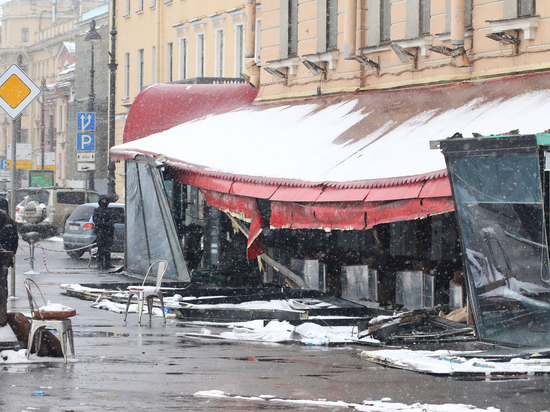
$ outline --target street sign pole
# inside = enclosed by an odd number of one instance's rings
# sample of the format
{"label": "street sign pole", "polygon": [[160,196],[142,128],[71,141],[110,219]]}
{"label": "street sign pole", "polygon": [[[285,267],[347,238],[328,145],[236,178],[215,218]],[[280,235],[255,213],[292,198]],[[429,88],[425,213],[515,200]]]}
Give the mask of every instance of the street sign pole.
{"label": "street sign pole", "polygon": [[[18,137],[21,135],[21,116],[16,117],[18,118],[12,120],[12,131],[11,154],[11,180],[10,185],[11,189],[10,196],[10,213],[11,217],[15,222],[15,216],[16,198],[15,194],[16,182],[16,149]],[[15,297],[15,257],[11,268],[10,279],[10,297]]]}

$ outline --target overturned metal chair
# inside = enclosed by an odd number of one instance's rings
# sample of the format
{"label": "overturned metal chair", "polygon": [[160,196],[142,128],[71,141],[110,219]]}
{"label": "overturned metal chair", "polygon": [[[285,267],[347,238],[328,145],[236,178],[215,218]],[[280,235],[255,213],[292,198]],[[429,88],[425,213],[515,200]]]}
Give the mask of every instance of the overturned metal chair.
{"label": "overturned metal chair", "polygon": [[[58,338],[61,344],[61,348],[65,362],[67,362],[67,339],[69,342],[72,355],[75,356],[73,334],[72,324],[70,318],[76,315],[76,310],[59,304],[47,303],[41,290],[34,280],[26,278],[24,282],[29,302],[31,313],[31,326],[27,343],[27,358],[29,358],[34,344],[36,353],[38,353],[42,340],[42,335],[43,329],[55,329],[58,333]],[[40,294],[43,302],[43,306],[38,305],[33,295],[32,290],[33,286]]]}
{"label": "overturned metal chair", "polygon": [[[138,309],[139,323],[141,326],[141,320],[145,301],[146,301],[149,314],[150,322],[152,321],[153,300],[155,297],[160,300],[164,323],[166,323],[166,317],[164,309],[164,302],[161,287],[162,279],[167,267],[167,261],[163,260],[159,260],[152,263],[149,267],[141,286],[129,286],[128,288],[129,294],[126,308],[124,321],[126,321],[128,313],[128,309],[133,295],[137,295],[138,301]],[[146,285],[147,280],[149,273],[153,270],[155,265],[157,265],[156,284],[155,286],[150,286]]]}

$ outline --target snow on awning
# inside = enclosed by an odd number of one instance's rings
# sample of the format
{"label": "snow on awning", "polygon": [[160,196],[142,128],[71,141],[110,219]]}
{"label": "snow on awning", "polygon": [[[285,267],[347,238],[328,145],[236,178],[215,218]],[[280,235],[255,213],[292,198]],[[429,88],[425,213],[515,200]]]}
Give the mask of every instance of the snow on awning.
{"label": "snow on awning", "polygon": [[[542,73],[469,83],[408,89],[374,91],[266,104],[248,103],[244,99],[231,103],[239,107],[226,112],[209,107],[189,108],[184,95],[194,89],[185,90],[179,85],[162,85],[163,89],[178,86],[177,98],[162,100],[163,113],[179,113],[152,126],[160,117],[152,110],[150,116],[143,107],[156,107],[158,96],[149,88],[136,99],[127,119],[135,118],[133,111],[140,115],[140,122],[149,127],[137,133],[131,125],[125,128],[125,143],[111,149],[114,159],[132,158],[137,153],[167,156],[167,166],[179,170],[179,181],[219,194],[213,196],[222,210],[238,203],[228,195],[272,200],[271,226],[289,227],[366,228],[377,222],[403,220],[453,210],[444,159],[439,150],[430,150],[429,141],[445,139],[458,132],[465,136],[499,134],[518,129],[520,133],[538,133],[550,128],[547,114],[550,109],[550,74]],[[194,110],[195,117],[180,118],[187,110]],[[135,141],[153,128],[161,131]],[[183,123],[167,129],[178,120]],[[344,206],[345,213],[334,209]]]}
{"label": "snow on awning", "polygon": [[123,139],[124,143],[139,139],[171,128],[175,126],[204,116],[223,113],[239,108],[253,101],[257,93],[249,84],[218,84],[214,85],[208,84],[155,84],[144,89],[133,102],[126,121]]}

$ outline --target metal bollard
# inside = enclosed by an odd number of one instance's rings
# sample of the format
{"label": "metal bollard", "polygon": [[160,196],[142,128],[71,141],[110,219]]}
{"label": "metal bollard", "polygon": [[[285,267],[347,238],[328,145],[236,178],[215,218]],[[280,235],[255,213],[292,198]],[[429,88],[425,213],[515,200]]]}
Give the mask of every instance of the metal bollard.
{"label": "metal bollard", "polygon": [[13,252],[5,250],[0,246],[0,327],[6,326],[8,322],[7,313],[8,288],[7,281],[8,276],[8,272],[7,268],[9,264],[13,257]]}

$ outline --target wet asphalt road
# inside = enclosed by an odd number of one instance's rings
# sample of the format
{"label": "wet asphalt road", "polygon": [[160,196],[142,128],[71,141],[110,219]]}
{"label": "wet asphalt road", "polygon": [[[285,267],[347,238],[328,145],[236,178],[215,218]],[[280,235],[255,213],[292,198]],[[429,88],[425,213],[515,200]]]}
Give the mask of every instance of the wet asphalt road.
{"label": "wet asphalt road", "polygon": [[[64,364],[58,360],[45,359],[41,362],[17,364],[0,364],[0,411],[125,411],[148,410],[160,411],[325,410],[343,411],[348,408],[311,406],[246,399],[217,399],[194,396],[199,391],[217,390],[246,397],[269,395],[289,399],[342,401],[353,403],[390,397],[393,402],[441,404],[447,403],[470,404],[480,408],[494,407],[506,411],[544,411],[550,409],[550,377],[533,377],[528,380],[494,381],[470,381],[436,377],[381,367],[360,359],[361,346],[326,348],[286,345],[186,341],[175,334],[201,330],[170,318],[165,326],[161,318],[154,318],[150,326],[146,316],[142,327],[137,324],[137,314],[130,314],[127,323],[123,322],[124,315],[91,308],[91,302],[62,295],[61,283],[86,283],[128,281],[125,277],[88,267],[87,254],[76,262],[63,253],[46,250],[44,260],[40,249],[36,251],[35,270],[41,273],[31,277],[42,287],[47,299],[75,308],[78,314],[73,320],[75,335],[76,359]],[[29,312],[23,285],[24,273],[30,269],[28,261],[28,246],[22,242],[17,258],[16,299],[9,302],[8,311]],[[62,250],[62,242],[42,241],[41,245],[48,249]],[[34,395],[34,391],[44,391],[44,396]]]}

